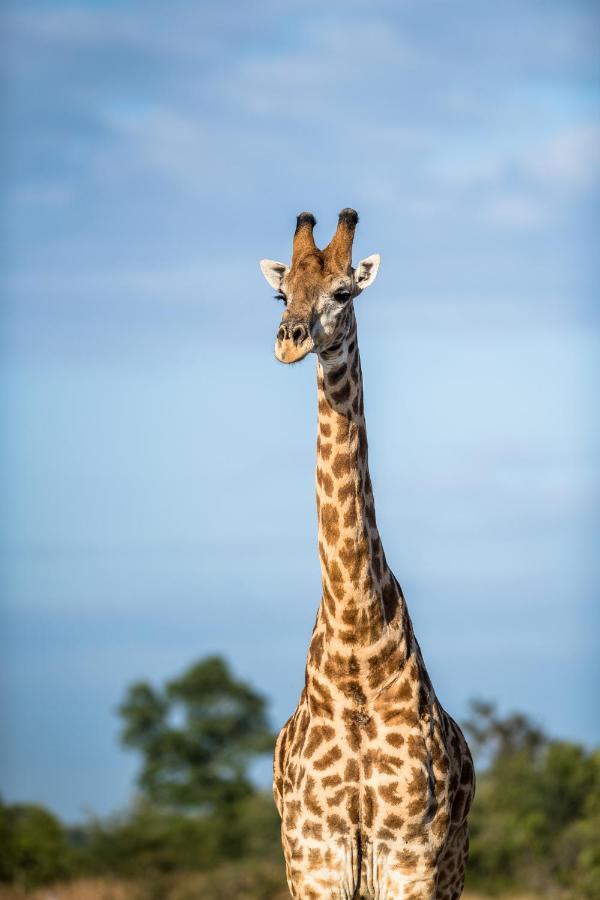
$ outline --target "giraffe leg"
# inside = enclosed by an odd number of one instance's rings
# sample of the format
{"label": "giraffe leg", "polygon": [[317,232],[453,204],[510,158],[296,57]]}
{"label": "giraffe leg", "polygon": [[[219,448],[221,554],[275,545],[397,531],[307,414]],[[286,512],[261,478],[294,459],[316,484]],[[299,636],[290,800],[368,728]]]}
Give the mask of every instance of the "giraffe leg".
{"label": "giraffe leg", "polygon": [[434,873],[420,877],[416,877],[409,875],[396,873],[387,877],[385,892],[374,896],[383,900],[435,900],[436,896],[436,874]]}
{"label": "giraffe leg", "polygon": [[435,900],[458,900],[462,895],[464,885],[466,861],[467,861],[469,844],[467,823],[465,821],[457,830],[451,839],[439,862],[439,870]]}
{"label": "giraffe leg", "polygon": [[335,845],[315,847],[308,851],[307,864],[306,868],[289,871],[288,881],[293,897],[299,900],[354,900],[358,885],[360,856],[356,840],[350,839]]}
{"label": "giraffe leg", "polygon": [[371,900],[435,900],[436,871],[421,866],[417,871],[407,872],[405,866],[399,865],[396,854],[384,841],[366,840],[362,848],[360,887],[359,897],[367,897]]}

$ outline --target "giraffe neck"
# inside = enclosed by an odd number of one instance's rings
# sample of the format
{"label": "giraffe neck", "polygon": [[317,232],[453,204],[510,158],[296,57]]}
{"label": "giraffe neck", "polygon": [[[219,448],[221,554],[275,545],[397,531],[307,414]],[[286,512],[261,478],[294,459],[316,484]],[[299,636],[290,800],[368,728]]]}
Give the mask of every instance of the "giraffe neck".
{"label": "giraffe neck", "polygon": [[[387,564],[377,527],[371,481],[369,474],[366,429],[364,414],[362,377],[354,317],[349,334],[338,349],[320,357],[317,365],[318,413],[317,467],[316,472],[319,545],[323,590],[323,599],[320,613],[331,640],[354,651],[360,648],[370,648],[385,636],[391,621],[401,624],[405,617],[404,601],[398,586]],[[405,633],[404,653],[407,645]]]}

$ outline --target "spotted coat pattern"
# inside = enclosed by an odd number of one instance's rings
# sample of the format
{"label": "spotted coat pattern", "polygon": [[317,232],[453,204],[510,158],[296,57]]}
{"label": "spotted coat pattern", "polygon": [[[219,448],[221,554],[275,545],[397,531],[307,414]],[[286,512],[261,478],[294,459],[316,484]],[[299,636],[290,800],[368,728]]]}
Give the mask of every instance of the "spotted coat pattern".
{"label": "spotted coat pattern", "polygon": [[289,888],[293,897],[311,900],[323,898],[387,900],[391,898],[457,900],[462,894],[468,845],[467,816],[474,791],[473,763],[461,730],[437,700],[416,639],[402,591],[387,563],[377,528],[368,464],[361,370],[353,309],[348,310],[349,321],[344,341],[334,352],[320,354],[317,365],[318,398],[317,503],[323,593],[308,653],[304,688],[297,708],[280,733],[276,747],[274,769],[274,796],[282,821],[282,837]]}

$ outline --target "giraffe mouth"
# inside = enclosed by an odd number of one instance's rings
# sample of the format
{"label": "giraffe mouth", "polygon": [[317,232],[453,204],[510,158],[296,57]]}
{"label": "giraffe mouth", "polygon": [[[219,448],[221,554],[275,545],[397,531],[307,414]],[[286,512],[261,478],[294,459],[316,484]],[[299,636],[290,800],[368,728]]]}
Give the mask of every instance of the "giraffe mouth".
{"label": "giraffe mouth", "polygon": [[278,361],[284,364],[293,364],[299,362],[307,356],[310,352],[314,350],[314,343],[312,337],[308,336],[303,342],[296,343],[292,340],[277,340],[275,343],[275,355]]}

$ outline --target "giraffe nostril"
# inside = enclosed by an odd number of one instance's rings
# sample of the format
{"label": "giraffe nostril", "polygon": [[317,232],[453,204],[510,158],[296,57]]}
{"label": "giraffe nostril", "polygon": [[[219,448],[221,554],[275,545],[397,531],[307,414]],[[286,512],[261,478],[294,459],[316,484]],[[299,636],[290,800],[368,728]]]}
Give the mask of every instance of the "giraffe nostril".
{"label": "giraffe nostril", "polygon": [[295,344],[300,344],[305,338],[306,334],[306,330],[303,325],[298,325],[293,329],[292,334],[292,338]]}
{"label": "giraffe nostril", "polygon": [[277,334],[277,338],[280,342],[284,340],[286,335],[285,327],[281,326],[278,331]]}

